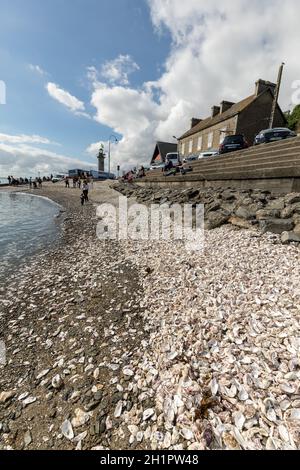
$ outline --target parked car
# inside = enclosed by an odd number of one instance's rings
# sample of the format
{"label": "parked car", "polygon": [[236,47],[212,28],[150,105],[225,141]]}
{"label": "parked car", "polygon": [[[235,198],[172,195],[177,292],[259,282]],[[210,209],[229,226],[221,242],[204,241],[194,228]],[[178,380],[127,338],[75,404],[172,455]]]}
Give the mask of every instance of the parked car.
{"label": "parked car", "polygon": [[214,156],[219,155],[219,151],[217,150],[216,150],[213,149],[209,150],[205,152],[200,153],[199,157],[198,155],[198,160],[202,160],[201,159],[210,157]]}
{"label": "parked car", "polygon": [[185,158],[184,158],[183,162],[186,163],[187,163],[191,162],[196,161],[198,160],[198,156],[196,155],[191,155],[189,156]]}
{"label": "parked car", "polygon": [[56,183],[61,182],[65,180],[65,177],[60,175],[57,175],[52,178],[52,183]]}
{"label": "parked car", "polygon": [[220,146],[219,153],[222,154],[236,151],[248,148],[250,146],[243,135],[229,135],[231,136],[226,136],[223,142]]}
{"label": "parked car", "polygon": [[260,132],[255,138],[254,145],[258,145],[264,143],[268,143],[276,141],[284,140],[285,139],[297,137],[296,133],[287,128],[275,128],[271,129],[267,129]]}
{"label": "parked car", "polygon": [[155,163],[150,166],[150,171],[152,171],[160,169],[160,170],[164,168],[165,167],[165,163]]}
{"label": "parked car", "polygon": [[174,167],[175,167],[181,164],[180,157],[178,153],[176,152],[171,152],[173,153],[169,153],[166,155],[166,159],[165,161],[166,165],[170,162],[172,162]]}

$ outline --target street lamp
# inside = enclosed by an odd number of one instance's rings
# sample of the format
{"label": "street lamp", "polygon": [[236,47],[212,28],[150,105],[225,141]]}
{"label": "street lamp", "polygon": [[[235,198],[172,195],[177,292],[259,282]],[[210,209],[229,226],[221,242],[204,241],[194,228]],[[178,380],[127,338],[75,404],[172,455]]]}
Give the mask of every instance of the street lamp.
{"label": "street lamp", "polygon": [[112,134],[109,139],[109,145],[108,162],[108,172],[110,176],[110,165],[111,149],[111,139],[113,138],[116,143],[118,143],[118,140],[114,134]]}
{"label": "street lamp", "polygon": [[178,158],[180,156],[179,141],[179,139],[175,136],[172,137],[177,141],[177,148]]}

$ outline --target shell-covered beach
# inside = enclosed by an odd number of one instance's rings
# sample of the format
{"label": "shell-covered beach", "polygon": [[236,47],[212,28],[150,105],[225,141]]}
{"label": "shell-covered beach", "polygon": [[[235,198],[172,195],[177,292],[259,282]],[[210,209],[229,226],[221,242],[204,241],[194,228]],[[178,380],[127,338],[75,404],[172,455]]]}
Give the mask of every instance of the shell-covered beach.
{"label": "shell-covered beach", "polygon": [[300,369],[299,346],[300,294],[299,280],[300,252],[298,244],[282,245],[279,235],[260,233],[257,229],[241,230],[228,225],[206,232],[204,252],[187,254],[180,241],[166,242],[100,241],[96,236],[96,204],[107,201],[117,205],[119,194],[105,183],[95,184],[90,204],[81,208],[78,191],[58,185],[47,185],[38,194],[46,196],[63,206],[65,211],[61,238],[54,246],[41,252],[7,278],[0,291],[0,340],[5,342],[7,364],[0,367],[0,449],[168,449],[172,450],[249,449],[298,449],[300,442]]}

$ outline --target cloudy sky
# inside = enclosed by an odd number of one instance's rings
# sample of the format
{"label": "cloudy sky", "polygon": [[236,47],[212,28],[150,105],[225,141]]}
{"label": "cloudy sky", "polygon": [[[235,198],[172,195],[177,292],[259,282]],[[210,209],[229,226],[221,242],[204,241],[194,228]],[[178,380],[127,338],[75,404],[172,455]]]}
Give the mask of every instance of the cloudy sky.
{"label": "cloudy sky", "polygon": [[0,178],[11,173],[15,176],[57,173],[72,168],[93,168],[100,143],[108,147],[108,140],[113,133],[120,142],[112,145],[112,168],[119,164],[123,169],[149,162],[156,140],[174,141],[173,136],[179,136],[188,129],[191,117],[208,117],[211,106],[225,100],[236,101],[252,94],[255,81],[259,78],[276,81],[279,64],[285,60],[286,65],[280,102],[284,110],[292,108],[293,83],[300,79],[299,51],[300,37],[298,0],[184,0],[0,0],[0,81],[6,84],[6,104],[0,104]]}

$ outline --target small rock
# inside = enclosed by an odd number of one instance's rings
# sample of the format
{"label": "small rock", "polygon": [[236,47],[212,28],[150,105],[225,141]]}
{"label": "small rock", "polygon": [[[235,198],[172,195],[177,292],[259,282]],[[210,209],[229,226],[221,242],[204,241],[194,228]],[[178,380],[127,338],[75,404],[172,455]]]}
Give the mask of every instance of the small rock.
{"label": "small rock", "polygon": [[69,420],[65,420],[61,427],[61,431],[63,435],[66,439],[71,440],[74,438],[74,433],[71,422]]}
{"label": "small rock", "polygon": [[11,399],[15,396],[15,392],[11,391],[6,391],[8,392],[1,392],[0,395],[0,403],[5,403]]}
{"label": "small rock", "polygon": [[280,234],[283,232],[290,231],[294,228],[294,224],[292,219],[267,219],[269,220],[262,221],[260,222],[260,226],[263,232],[263,233],[272,232],[270,233]]}
{"label": "small rock", "polygon": [[53,388],[59,390],[63,385],[63,381],[60,375],[58,374],[55,376],[54,376],[51,383]]}
{"label": "small rock", "polygon": [[115,418],[119,418],[120,417],[122,413],[123,403],[122,401],[119,401],[117,405],[115,410],[114,415]]}
{"label": "small rock", "polygon": [[43,378],[44,377],[49,373],[50,369],[46,369],[44,370],[40,373],[37,375],[37,380],[39,380]]}
{"label": "small rock", "polygon": [[28,432],[27,430],[24,436],[24,443],[27,448],[31,443],[32,441],[32,437],[30,431],[29,429]]}
{"label": "small rock", "polygon": [[31,404],[32,404],[37,401],[37,398],[32,396],[31,396],[27,398],[23,401],[23,406],[25,407]]}
{"label": "small rock", "polygon": [[155,413],[154,409],[148,409],[144,411],[143,416],[143,421],[145,421],[151,418]]}
{"label": "small rock", "polygon": [[295,204],[300,202],[300,194],[298,193],[294,193],[287,195],[285,198],[285,203],[288,205]]}
{"label": "small rock", "polygon": [[231,216],[228,221],[230,224],[240,228],[249,229],[253,227],[251,223],[246,220],[235,216]]}
{"label": "small rock", "polygon": [[90,418],[90,414],[89,414],[78,408],[75,411],[75,418],[72,419],[72,426],[75,428],[80,427],[87,423],[88,422]]}
{"label": "small rock", "polygon": [[189,429],[182,429],[180,432],[180,433],[184,438],[185,439],[188,441],[190,441],[194,439],[194,435],[192,431]]}
{"label": "small rock", "polygon": [[296,242],[300,243],[300,232],[298,236],[298,234],[294,232],[283,232],[281,236],[281,240],[283,244],[287,244],[289,243]]}
{"label": "small rock", "polygon": [[135,374],[134,373],[131,369],[127,368],[124,368],[123,370],[123,374],[126,376],[131,377]]}

